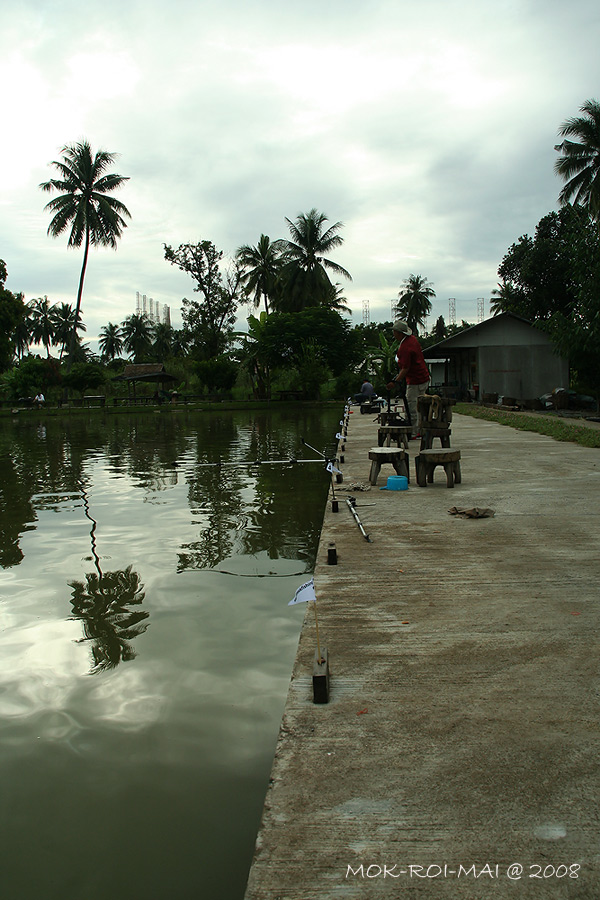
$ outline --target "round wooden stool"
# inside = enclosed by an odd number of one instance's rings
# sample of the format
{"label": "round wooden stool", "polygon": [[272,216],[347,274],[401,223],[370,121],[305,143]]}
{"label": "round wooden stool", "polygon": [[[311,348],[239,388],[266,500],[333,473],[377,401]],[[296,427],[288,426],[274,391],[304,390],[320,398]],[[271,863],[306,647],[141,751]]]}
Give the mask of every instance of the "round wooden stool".
{"label": "round wooden stool", "polygon": [[420,450],[432,449],[434,439],[439,437],[442,448],[450,448],[450,440],[451,430],[449,427],[431,428],[422,426],[421,427],[421,437]]}
{"label": "round wooden stool", "polygon": [[461,458],[460,450],[442,448],[440,449],[430,449],[422,450],[419,455],[415,457],[416,479],[419,486],[426,487],[428,482],[432,483],[436,466],[443,466],[446,476],[448,488],[453,488],[455,483],[461,483],[460,457]]}
{"label": "round wooden stool", "polygon": [[393,440],[399,448],[402,445],[408,451],[408,442],[412,432],[412,427],[401,426],[385,425],[378,428],[378,446],[381,447],[385,446],[389,447]]}
{"label": "round wooden stool", "polygon": [[401,476],[409,477],[408,457],[406,451],[402,448],[393,448],[378,447],[370,449],[368,456],[371,461],[371,466],[369,480],[372,485],[376,484],[377,480],[382,464],[389,463],[393,466],[396,473]]}

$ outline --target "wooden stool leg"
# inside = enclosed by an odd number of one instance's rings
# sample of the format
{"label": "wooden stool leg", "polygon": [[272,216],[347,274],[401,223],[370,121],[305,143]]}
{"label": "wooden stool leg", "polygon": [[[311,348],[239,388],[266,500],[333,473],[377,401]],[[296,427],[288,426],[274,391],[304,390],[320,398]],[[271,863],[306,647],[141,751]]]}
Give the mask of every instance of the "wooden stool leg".
{"label": "wooden stool leg", "polygon": [[440,437],[441,441],[441,446],[444,448],[450,448],[450,436],[448,435],[444,435]]}
{"label": "wooden stool leg", "polygon": [[394,460],[392,464],[397,474],[397,475],[406,477],[409,482],[410,479],[407,462],[405,457],[400,460]]}
{"label": "wooden stool leg", "polygon": [[447,481],[447,488],[454,488],[454,463],[450,462],[445,464],[444,465]]}
{"label": "wooden stool leg", "polygon": [[378,432],[378,447],[383,447],[385,442],[385,434],[380,432]]}
{"label": "wooden stool leg", "polygon": [[427,474],[427,480],[429,483],[433,483],[436,464],[431,462],[428,460],[426,464]]}
{"label": "wooden stool leg", "polygon": [[372,461],[369,479],[371,485],[376,485],[378,476],[381,468],[381,463],[375,460]]}
{"label": "wooden stool leg", "polygon": [[454,479],[455,483],[461,483],[461,472],[460,461],[456,460],[453,464],[454,468]]}
{"label": "wooden stool leg", "polygon": [[426,470],[426,463],[417,456],[415,459],[415,468],[416,474],[417,484],[422,487],[427,487]]}

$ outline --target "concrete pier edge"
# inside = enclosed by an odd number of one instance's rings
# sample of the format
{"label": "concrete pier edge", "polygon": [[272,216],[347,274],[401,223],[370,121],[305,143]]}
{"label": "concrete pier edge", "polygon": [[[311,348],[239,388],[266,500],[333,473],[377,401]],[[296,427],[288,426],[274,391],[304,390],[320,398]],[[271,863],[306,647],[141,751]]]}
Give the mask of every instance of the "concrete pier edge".
{"label": "concrete pier edge", "polygon": [[[375,416],[351,415],[344,452],[343,483],[335,485],[338,513],[327,502],[314,577],[322,639],[329,651],[330,703],[312,703],[312,673],[315,645],[314,614],[306,610],[246,892],[246,900],[325,900],[397,897],[442,898],[594,898],[600,896],[598,689],[598,584],[600,552],[600,452],[466,416],[453,417],[452,446],[461,449],[462,483],[448,490],[443,468],[425,488],[416,486],[414,462],[419,442],[411,442],[409,491],[379,491],[394,470],[384,464],[377,485],[368,489],[369,449],[378,444]],[[474,519],[449,514],[451,507],[493,509],[492,517]],[[344,501],[350,495],[373,543],[366,543]],[[327,563],[327,547],[335,542],[338,565]]]}

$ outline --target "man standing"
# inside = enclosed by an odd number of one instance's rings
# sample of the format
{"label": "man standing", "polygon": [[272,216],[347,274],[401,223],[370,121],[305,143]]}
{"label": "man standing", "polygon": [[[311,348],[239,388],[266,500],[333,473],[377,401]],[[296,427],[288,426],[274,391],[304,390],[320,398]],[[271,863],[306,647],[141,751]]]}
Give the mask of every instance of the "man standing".
{"label": "man standing", "polygon": [[417,398],[426,392],[430,379],[430,374],[419,343],[405,321],[398,320],[393,323],[393,332],[395,339],[400,341],[396,355],[396,359],[399,369],[398,375],[387,385],[388,390],[392,390],[396,383],[406,379],[406,395],[414,438],[419,436],[418,429]]}

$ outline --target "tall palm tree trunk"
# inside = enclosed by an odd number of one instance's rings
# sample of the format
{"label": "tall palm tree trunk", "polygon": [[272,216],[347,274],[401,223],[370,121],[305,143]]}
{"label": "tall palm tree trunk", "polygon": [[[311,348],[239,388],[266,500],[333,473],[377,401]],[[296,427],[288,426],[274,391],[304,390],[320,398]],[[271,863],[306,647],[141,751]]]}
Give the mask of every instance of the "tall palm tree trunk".
{"label": "tall palm tree trunk", "polygon": [[89,233],[89,227],[87,227],[85,240],[83,262],[79,282],[74,323],[70,341],[69,356],[67,362],[67,372],[70,372],[76,343],[77,327],[79,320],[79,316],[83,290],[84,281],[88,258],[90,240]]}

